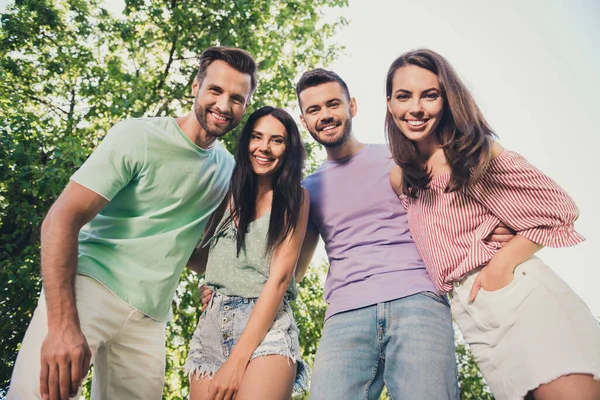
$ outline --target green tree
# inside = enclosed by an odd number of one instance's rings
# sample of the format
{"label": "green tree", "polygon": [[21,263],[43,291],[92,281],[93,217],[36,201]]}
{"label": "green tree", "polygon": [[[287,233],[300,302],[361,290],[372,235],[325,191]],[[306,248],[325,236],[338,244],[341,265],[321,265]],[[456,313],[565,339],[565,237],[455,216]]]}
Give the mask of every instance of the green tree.
{"label": "green tree", "polygon": [[459,375],[459,387],[461,400],[494,400],[494,398],[485,382],[481,373],[471,352],[462,339],[457,339],[456,348],[457,363]]}
{"label": "green tree", "polygon": [[[96,146],[110,126],[127,117],[174,115],[190,110],[193,99],[189,90],[197,68],[197,54],[210,45],[227,45],[245,48],[254,55],[259,65],[259,85],[249,112],[265,103],[287,107],[295,100],[294,83],[299,73],[316,65],[327,65],[340,49],[327,41],[346,20],[342,18],[330,23],[322,22],[327,8],[347,6],[347,0],[271,0],[237,1],[125,0],[122,16],[115,17],[105,10],[99,0],[16,0],[0,17],[0,106],[0,280],[3,284],[0,296],[0,395],[7,386],[18,347],[36,304],[39,290],[39,230],[43,217],[72,174]],[[196,278],[185,271],[174,307],[174,321],[168,326],[168,368],[165,398],[181,398],[187,389],[187,380],[180,376],[179,368],[185,356],[185,344],[193,331],[199,299]],[[234,151],[237,134],[230,134],[224,144]]]}

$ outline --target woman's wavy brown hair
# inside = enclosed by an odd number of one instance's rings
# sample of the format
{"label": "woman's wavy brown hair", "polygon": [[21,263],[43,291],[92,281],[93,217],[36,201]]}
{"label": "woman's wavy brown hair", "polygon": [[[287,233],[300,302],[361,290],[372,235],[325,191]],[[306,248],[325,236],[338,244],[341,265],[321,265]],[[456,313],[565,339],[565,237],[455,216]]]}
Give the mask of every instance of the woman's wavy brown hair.
{"label": "woman's wavy brown hair", "polygon": [[[386,95],[389,100],[392,94],[392,83],[395,72],[402,67],[413,65],[429,70],[437,76],[443,101],[443,108],[441,120],[433,133],[443,149],[446,158],[451,168],[451,178],[446,188],[447,192],[463,189],[476,182],[483,172],[491,157],[491,147],[493,139],[496,136],[487,123],[468,89],[460,79],[451,64],[439,54],[428,49],[417,49],[405,53],[396,59],[389,68],[386,81]],[[388,143],[393,159],[402,168],[402,193],[415,198],[418,190],[427,188],[431,180],[431,172],[426,167],[424,161],[420,158],[414,143],[405,136],[396,125],[388,109],[385,124]]]}

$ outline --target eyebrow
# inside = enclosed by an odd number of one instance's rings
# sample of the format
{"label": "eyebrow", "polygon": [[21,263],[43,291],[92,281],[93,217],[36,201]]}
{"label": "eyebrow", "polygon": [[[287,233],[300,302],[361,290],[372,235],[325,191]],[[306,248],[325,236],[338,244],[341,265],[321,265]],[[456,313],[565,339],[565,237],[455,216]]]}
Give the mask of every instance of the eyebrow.
{"label": "eyebrow", "polygon": [[[244,102],[246,101],[246,99],[243,95],[239,94],[232,94],[230,97],[238,100]],[[223,88],[215,84],[209,84],[207,88],[208,89],[216,89],[221,91],[222,92],[224,91]]]}
{"label": "eyebrow", "polygon": [[[285,139],[285,136],[283,135],[275,134],[270,136],[271,139],[276,138],[280,138]],[[255,134],[265,135],[262,132],[255,129],[253,129],[252,133]]]}
{"label": "eyebrow", "polygon": [[238,94],[235,94],[231,96],[233,98],[238,100],[242,102],[246,102],[246,97],[245,99],[242,95]]}
{"label": "eyebrow", "polygon": [[[422,93],[426,93],[432,91],[441,91],[440,89],[435,87],[431,87],[431,88],[426,89],[422,91]],[[412,93],[411,91],[404,89],[399,89],[393,93],[396,93],[394,94],[401,92],[408,93]]]}
{"label": "eyebrow", "polygon": [[[342,99],[340,98],[335,97],[330,99],[329,99],[324,102],[325,105],[328,106],[332,103],[335,102],[342,102]],[[307,107],[306,106],[305,112],[312,108],[321,108],[321,106],[319,105],[311,105]]]}

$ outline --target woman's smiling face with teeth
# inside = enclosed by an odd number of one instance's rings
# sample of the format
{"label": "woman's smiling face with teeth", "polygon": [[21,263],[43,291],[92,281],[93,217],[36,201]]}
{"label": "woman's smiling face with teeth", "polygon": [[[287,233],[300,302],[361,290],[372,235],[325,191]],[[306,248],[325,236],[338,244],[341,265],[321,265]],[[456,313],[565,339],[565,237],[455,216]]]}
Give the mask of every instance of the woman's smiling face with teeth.
{"label": "woman's smiling face with teeth", "polygon": [[272,174],[282,166],[284,161],[286,150],[287,132],[283,124],[276,118],[270,115],[266,115],[256,121],[249,143],[249,154],[250,160],[254,173],[258,175],[268,175]]}
{"label": "woman's smiling face with teeth", "polygon": [[387,100],[388,109],[392,116],[395,123],[403,134],[410,140],[417,142],[425,140],[436,140],[435,135],[431,135],[437,127],[443,114],[443,100],[438,79],[436,75],[430,71],[414,65],[410,65],[398,69],[394,75],[392,83],[392,94]]}

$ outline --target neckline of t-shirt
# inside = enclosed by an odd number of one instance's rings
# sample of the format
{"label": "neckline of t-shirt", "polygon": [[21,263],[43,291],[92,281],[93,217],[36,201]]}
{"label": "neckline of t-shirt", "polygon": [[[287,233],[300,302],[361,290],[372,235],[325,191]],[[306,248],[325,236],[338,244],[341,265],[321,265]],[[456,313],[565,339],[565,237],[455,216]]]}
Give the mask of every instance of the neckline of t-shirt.
{"label": "neckline of t-shirt", "polygon": [[323,163],[329,163],[338,164],[347,162],[357,156],[361,153],[367,148],[372,146],[373,145],[369,143],[365,143],[363,147],[354,153],[343,158],[334,160],[330,160],[326,159]]}
{"label": "neckline of t-shirt", "polygon": [[191,140],[179,126],[175,118],[171,117],[167,117],[172,123],[176,130],[180,135],[193,149],[197,151],[201,154],[209,154],[218,144],[217,140],[208,148],[203,148],[199,146]]}

